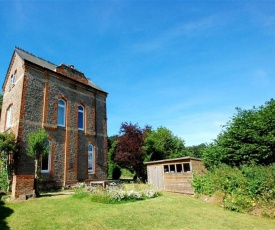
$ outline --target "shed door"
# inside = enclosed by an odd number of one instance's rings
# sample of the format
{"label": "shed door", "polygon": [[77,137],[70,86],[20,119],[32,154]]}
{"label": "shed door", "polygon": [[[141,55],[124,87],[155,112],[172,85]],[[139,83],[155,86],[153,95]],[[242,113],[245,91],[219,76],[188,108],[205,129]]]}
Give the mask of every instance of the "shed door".
{"label": "shed door", "polygon": [[148,183],[153,185],[157,187],[159,190],[163,190],[163,166],[161,165],[151,165],[153,166],[148,166]]}

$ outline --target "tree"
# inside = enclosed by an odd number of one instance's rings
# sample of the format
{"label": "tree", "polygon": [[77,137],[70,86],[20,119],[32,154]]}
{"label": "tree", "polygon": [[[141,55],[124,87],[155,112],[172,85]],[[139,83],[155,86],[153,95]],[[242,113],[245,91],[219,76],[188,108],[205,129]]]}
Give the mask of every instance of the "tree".
{"label": "tree", "polygon": [[118,140],[118,136],[115,135],[115,136],[108,137],[108,177],[113,179],[116,180],[120,178],[121,174],[121,169],[114,160],[117,146]]}
{"label": "tree", "polygon": [[142,129],[136,124],[128,123],[126,122],[121,124],[119,135],[118,137],[114,160],[120,167],[128,169],[130,172],[135,173],[138,178],[143,177],[144,179],[145,171],[145,167],[143,163],[145,157],[145,153],[143,149],[144,143],[145,145],[144,138],[144,134]]}
{"label": "tree", "polygon": [[0,186],[3,191],[5,190],[8,192],[10,191],[12,180],[12,176],[14,168],[14,162],[13,157],[14,159],[14,154],[17,152],[18,148],[17,142],[14,135],[11,133],[0,133]]}
{"label": "tree", "polygon": [[223,131],[219,134],[216,140],[207,148],[203,151],[203,159],[206,165],[209,167],[217,165],[221,163],[225,163],[229,165],[236,166],[247,164],[249,165],[253,164],[268,165],[275,162],[275,101],[272,99],[258,108],[254,107],[251,109],[245,110],[237,108],[237,114],[233,116],[231,120],[223,127]]}
{"label": "tree", "polygon": [[180,138],[174,135],[171,131],[164,127],[160,127],[156,129],[158,130],[152,130],[147,133],[145,140],[145,145],[144,149],[146,153],[146,161],[150,161],[166,159],[170,159],[172,158],[186,156],[187,154],[186,149],[185,151],[184,141]]}
{"label": "tree", "polygon": [[186,147],[187,155],[192,157],[201,158],[203,150],[208,146],[204,143],[200,143],[202,144],[190,146]]}
{"label": "tree", "polygon": [[34,185],[35,193],[37,196],[39,195],[38,186],[39,179],[41,174],[41,170],[39,166],[39,164],[41,160],[42,157],[48,155],[48,147],[47,143],[48,139],[48,136],[45,130],[43,129],[41,129],[28,135],[28,144],[27,155],[32,156],[30,157],[34,158],[35,164],[35,174]]}

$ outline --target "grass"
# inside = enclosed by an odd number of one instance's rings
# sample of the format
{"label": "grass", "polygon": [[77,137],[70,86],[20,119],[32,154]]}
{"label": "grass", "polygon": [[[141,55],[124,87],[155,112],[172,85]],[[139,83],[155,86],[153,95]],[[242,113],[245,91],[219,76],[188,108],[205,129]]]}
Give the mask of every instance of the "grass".
{"label": "grass", "polygon": [[33,199],[23,202],[8,203],[0,205],[0,229],[29,229],[108,229],[206,229],[266,229],[275,229],[275,220],[257,217],[246,214],[242,214],[224,210],[223,208],[209,204],[189,196],[177,194],[164,193],[161,197],[131,203],[115,204],[104,204],[93,202],[87,199],[76,199],[71,196],[50,196]]}

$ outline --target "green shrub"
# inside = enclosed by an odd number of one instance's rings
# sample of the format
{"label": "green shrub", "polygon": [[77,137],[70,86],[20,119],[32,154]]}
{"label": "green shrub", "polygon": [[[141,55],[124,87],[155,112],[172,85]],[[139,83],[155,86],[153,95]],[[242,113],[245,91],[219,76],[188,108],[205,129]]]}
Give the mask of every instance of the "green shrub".
{"label": "green shrub", "polygon": [[263,207],[266,211],[268,206],[274,210],[275,192],[275,164],[268,166],[241,166],[240,168],[234,167],[230,167],[226,165],[220,165],[220,167],[213,169],[202,175],[195,175],[193,181],[193,186],[196,196],[205,195],[212,196],[217,193],[224,194],[222,204],[225,209],[241,212],[251,212],[255,208]]}

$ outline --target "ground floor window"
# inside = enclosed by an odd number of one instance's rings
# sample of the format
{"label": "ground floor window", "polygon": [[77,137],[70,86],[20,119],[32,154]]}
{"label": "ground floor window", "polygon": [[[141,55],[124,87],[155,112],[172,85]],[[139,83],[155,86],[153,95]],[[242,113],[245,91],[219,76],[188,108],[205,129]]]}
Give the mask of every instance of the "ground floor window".
{"label": "ground floor window", "polygon": [[90,144],[88,146],[88,172],[90,173],[94,173],[95,171],[95,159],[94,150],[94,146]]}
{"label": "ground floor window", "polygon": [[41,164],[41,173],[48,173],[50,170],[50,159],[51,155],[50,148],[51,144],[50,141],[47,141],[46,144],[48,148],[48,154],[43,156],[42,155]]}

